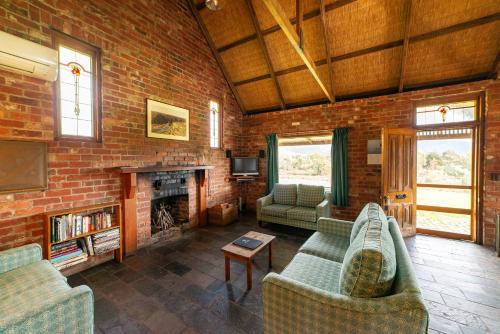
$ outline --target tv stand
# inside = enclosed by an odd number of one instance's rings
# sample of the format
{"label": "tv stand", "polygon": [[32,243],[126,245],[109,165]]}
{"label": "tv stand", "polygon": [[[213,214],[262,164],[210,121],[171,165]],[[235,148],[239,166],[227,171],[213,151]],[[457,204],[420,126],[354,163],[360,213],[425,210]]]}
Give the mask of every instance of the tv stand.
{"label": "tv stand", "polygon": [[234,181],[239,182],[237,183],[248,182],[254,182],[257,178],[257,176],[229,176],[225,178],[227,182]]}

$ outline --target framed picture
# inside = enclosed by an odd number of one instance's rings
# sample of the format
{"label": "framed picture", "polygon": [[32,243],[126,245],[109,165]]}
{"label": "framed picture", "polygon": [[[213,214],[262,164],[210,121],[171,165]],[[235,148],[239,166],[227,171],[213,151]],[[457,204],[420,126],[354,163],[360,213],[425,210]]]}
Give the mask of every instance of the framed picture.
{"label": "framed picture", "polygon": [[189,141],[189,110],[177,107],[153,100],[147,99],[147,137]]}

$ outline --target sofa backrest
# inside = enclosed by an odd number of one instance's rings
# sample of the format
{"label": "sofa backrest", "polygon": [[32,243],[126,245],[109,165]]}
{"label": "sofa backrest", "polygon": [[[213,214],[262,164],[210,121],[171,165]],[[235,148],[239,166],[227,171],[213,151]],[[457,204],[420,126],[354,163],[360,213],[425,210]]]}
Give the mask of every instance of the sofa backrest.
{"label": "sofa backrest", "polygon": [[382,219],[382,222],[387,225],[387,218],[384,212],[380,206],[376,203],[372,203],[365,204],[365,207],[361,211],[355,221],[351,233],[350,240],[351,244],[361,229],[368,220],[369,218],[369,214],[374,214]]}
{"label": "sofa backrest", "polygon": [[287,205],[296,205],[297,197],[297,185],[293,184],[275,184],[273,191],[273,203]]}
{"label": "sofa backrest", "polygon": [[397,267],[395,249],[392,237],[389,231],[387,220],[384,213],[379,211],[379,207],[374,205],[369,205],[367,215],[367,220],[362,226],[347,250],[342,266],[339,283],[339,289],[341,293],[349,296],[363,298],[372,298],[385,296],[390,294]]}
{"label": "sofa backrest", "polygon": [[323,186],[319,186],[299,184],[297,192],[297,206],[308,207],[314,208],[319,204],[325,199],[325,190]]}

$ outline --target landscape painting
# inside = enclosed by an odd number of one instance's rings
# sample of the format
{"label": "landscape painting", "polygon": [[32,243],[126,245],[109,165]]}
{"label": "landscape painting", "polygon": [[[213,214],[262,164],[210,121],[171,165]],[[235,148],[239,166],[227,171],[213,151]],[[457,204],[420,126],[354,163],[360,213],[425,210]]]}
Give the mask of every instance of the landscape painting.
{"label": "landscape painting", "polygon": [[159,138],[189,141],[189,110],[177,107],[153,100],[147,99],[147,137]]}

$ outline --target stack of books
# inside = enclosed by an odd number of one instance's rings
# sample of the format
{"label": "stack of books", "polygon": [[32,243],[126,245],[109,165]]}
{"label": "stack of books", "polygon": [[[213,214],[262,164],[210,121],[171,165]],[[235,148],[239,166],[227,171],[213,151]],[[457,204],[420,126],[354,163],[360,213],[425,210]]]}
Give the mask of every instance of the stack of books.
{"label": "stack of books", "polygon": [[98,212],[87,215],[76,215],[70,214],[51,218],[51,229],[50,234],[51,242],[58,242],[97,230],[112,227],[112,215],[108,212]]}
{"label": "stack of books", "polygon": [[76,240],[69,241],[57,244],[51,246],[51,263],[59,270],[61,270],[83,262],[87,260],[88,255],[79,247]]}
{"label": "stack of books", "polygon": [[120,248],[120,232],[118,228],[110,230],[94,234],[92,237],[92,241],[94,248],[94,254],[102,254],[112,250]]}

